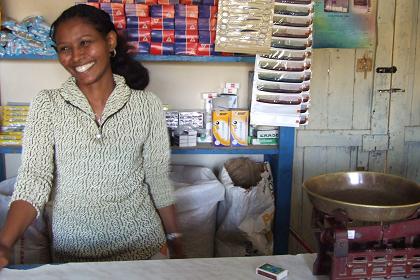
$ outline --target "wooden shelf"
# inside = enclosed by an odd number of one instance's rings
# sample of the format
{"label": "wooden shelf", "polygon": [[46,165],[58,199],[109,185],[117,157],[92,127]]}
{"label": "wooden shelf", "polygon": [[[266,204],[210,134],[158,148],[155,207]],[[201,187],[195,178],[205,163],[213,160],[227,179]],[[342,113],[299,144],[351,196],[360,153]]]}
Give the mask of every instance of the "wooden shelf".
{"label": "wooden shelf", "polygon": [[[140,61],[147,61],[154,62],[152,61],[160,62],[158,61],[177,62],[235,62],[250,63],[254,63],[255,59],[255,56],[192,56],[170,55],[136,55],[135,58]],[[37,55],[30,54],[26,55],[22,55],[10,56],[11,55],[0,56],[0,60],[54,60],[58,58],[55,56],[43,56]]]}

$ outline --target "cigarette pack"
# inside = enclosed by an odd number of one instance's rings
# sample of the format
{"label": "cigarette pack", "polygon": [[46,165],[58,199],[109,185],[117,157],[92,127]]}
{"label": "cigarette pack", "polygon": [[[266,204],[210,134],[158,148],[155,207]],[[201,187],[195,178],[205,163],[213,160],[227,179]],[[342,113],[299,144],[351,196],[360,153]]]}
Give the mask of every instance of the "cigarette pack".
{"label": "cigarette pack", "polygon": [[125,7],[125,13],[127,17],[130,16],[144,17],[148,17],[149,15],[149,6],[145,4],[126,4]]}
{"label": "cigarette pack", "polygon": [[143,17],[131,16],[127,16],[126,19],[127,28],[132,28],[142,30],[150,30],[151,28],[150,17]]}
{"label": "cigarette pack", "polygon": [[137,4],[141,4],[154,5],[158,4],[158,1],[156,0],[135,0],[136,5]]}
{"label": "cigarette pack", "polygon": [[101,2],[100,7],[103,10],[112,16],[125,16],[125,11],[124,4],[120,3],[105,3]]}
{"label": "cigarette pack", "polygon": [[217,6],[199,5],[199,17],[202,18],[217,18],[217,14],[218,8]]}
{"label": "cigarette pack", "polygon": [[197,48],[198,44],[196,43],[188,43],[182,42],[184,43],[176,42],[174,45],[174,49],[175,55],[197,55]]}
{"label": "cigarette pack", "polygon": [[216,29],[217,23],[217,19],[215,18],[198,18],[198,29],[201,30],[215,31]]}
{"label": "cigarette pack", "polygon": [[199,43],[197,49],[197,55],[200,56],[208,56],[215,55],[214,46],[214,44],[203,44]]}
{"label": "cigarette pack", "polygon": [[201,4],[201,0],[180,0],[180,4],[189,5],[194,5]]}
{"label": "cigarette pack", "polygon": [[175,30],[175,42],[186,43],[198,43],[198,31],[196,30]]}
{"label": "cigarette pack", "polygon": [[216,35],[216,31],[201,30],[199,33],[199,43],[204,44],[214,44],[215,42]]}
{"label": "cigarette pack", "polygon": [[177,4],[179,5],[175,5],[175,14],[177,17],[192,18],[198,18],[198,6],[196,5],[189,5]]}
{"label": "cigarette pack", "polygon": [[148,54],[150,49],[150,43],[146,42],[127,42],[128,45],[132,47],[132,49],[130,49],[130,52],[132,52],[140,54]]}
{"label": "cigarette pack", "polygon": [[151,41],[153,42],[174,43],[174,30],[152,30],[151,33]]}
{"label": "cigarette pack", "polygon": [[205,5],[214,6],[218,6],[218,0],[202,0],[202,4]]}
{"label": "cigarette pack", "polygon": [[151,31],[149,30],[145,30],[132,28],[128,28],[127,31],[127,37],[128,41],[146,42],[149,43],[151,42]]}
{"label": "cigarette pack", "polygon": [[114,24],[115,28],[118,30],[122,30],[126,29],[126,20],[125,16],[111,16],[111,19]]}
{"label": "cigarette pack", "polygon": [[265,263],[256,269],[256,273],[257,275],[261,275],[270,279],[278,280],[283,279],[286,277],[287,277],[288,271],[278,266],[270,265],[272,264]]}
{"label": "cigarette pack", "polygon": [[179,17],[176,16],[175,19],[175,30],[198,30],[198,22],[197,18]]}
{"label": "cigarette pack", "polygon": [[173,55],[174,53],[174,44],[168,43],[158,43],[152,42],[150,45],[150,54],[157,55]]}
{"label": "cigarette pack", "polygon": [[150,6],[150,13],[151,17],[156,18],[169,18],[173,19],[175,16],[175,10],[174,5],[164,4],[166,5],[154,5]]}
{"label": "cigarette pack", "polygon": [[152,17],[151,20],[151,29],[156,30],[173,30],[174,28],[174,19],[172,18],[153,17]]}
{"label": "cigarette pack", "polygon": [[133,4],[134,2],[134,0],[113,0],[110,2],[115,3],[120,3],[129,4]]}

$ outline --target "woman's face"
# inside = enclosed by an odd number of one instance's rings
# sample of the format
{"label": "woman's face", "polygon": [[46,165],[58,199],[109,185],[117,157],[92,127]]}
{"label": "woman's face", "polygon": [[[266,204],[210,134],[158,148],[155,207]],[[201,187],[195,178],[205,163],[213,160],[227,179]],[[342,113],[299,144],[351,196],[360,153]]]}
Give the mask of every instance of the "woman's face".
{"label": "woman's face", "polygon": [[63,22],[57,27],[55,36],[58,58],[61,64],[71,75],[75,77],[79,87],[88,86],[108,79],[112,79],[112,72],[110,62],[110,51],[115,48],[117,37],[115,32],[111,31],[105,38],[90,24],[86,21],[80,18],[74,18]]}

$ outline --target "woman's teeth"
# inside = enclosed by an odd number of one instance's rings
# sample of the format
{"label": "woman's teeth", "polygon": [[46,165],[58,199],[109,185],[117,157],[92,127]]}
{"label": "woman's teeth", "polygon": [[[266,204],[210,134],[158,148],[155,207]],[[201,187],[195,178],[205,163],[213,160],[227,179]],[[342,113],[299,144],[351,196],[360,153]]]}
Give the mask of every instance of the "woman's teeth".
{"label": "woman's teeth", "polygon": [[75,70],[80,73],[84,72],[86,71],[94,65],[94,62],[93,62],[80,66],[76,67]]}

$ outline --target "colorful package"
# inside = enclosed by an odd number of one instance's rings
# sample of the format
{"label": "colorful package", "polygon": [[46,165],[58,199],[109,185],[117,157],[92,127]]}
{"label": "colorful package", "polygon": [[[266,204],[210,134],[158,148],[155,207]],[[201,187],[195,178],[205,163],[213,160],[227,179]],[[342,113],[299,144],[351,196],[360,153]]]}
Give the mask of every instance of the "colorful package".
{"label": "colorful package", "polygon": [[188,43],[198,43],[198,31],[196,30],[175,30],[175,42]]}
{"label": "colorful package", "polygon": [[127,37],[128,41],[141,42],[145,42],[150,43],[151,41],[151,31],[132,28],[128,28],[127,31]]}
{"label": "colorful package", "polygon": [[204,44],[214,44],[216,35],[216,32],[214,31],[201,30],[199,33],[199,43]]}
{"label": "colorful package", "polygon": [[175,38],[174,31],[175,30],[152,30],[151,33],[151,41],[161,43],[159,42],[168,43],[174,43]]}
{"label": "colorful package", "polygon": [[199,43],[197,47],[197,52],[196,52],[198,56],[209,56],[214,55],[216,54],[214,50],[214,44],[203,44]]}
{"label": "colorful package", "polygon": [[131,16],[144,17],[149,17],[149,6],[145,4],[126,4],[125,7],[125,13],[127,17]]}
{"label": "colorful package", "polygon": [[177,4],[179,5],[175,5],[175,13],[176,17],[194,18],[198,18],[198,6],[196,5],[189,5]]}
{"label": "colorful package", "polygon": [[198,30],[198,22],[197,18],[191,18],[179,17],[175,17],[175,29],[178,30]]}
{"label": "colorful package", "polygon": [[174,30],[175,25],[174,24],[174,19],[172,18],[156,18],[152,17],[151,20],[151,29],[156,30]]}
{"label": "colorful package", "polygon": [[197,50],[198,44],[196,43],[182,43],[176,42],[174,46],[174,49],[175,55],[193,55],[193,56],[197,55]]}
{"label": "colorful package", "polygon": [[174,44],[168,43],[160,43],[152,42],[150,45],[150,54],[157,55],[173,55],[174,53]]}
{"label": "colorful package", "polygon": [[100,6],[100,8],[112,16],[125,16],[125,13],[124,4],[118,3],[101,3]]}
{"label": "colorful package", "polygon": [[151,28],[151,26],[150,17],[141,17],[131,16],[127,16],[126,18],[126,22],[127,28],[130,28],[142,30],[150,30]]}
{"label": "colorful package", "polygon": [[199,17],[202,18],[217,18],[218,7],[217,6],[199,5]]}
{"label": "colorful package", "polygon": [[215,18],[198,18],[198,29],[201,30],[216,31],[217,23],[217,19]]}
{"label": "colorful package", "polygon": [[153,18],[169,18],[173,19],[175,16],[175,10],[174,5],[153,5],[151,6],[150,7],[150,16]]}

